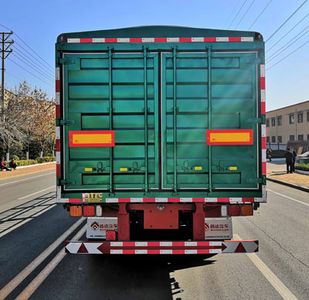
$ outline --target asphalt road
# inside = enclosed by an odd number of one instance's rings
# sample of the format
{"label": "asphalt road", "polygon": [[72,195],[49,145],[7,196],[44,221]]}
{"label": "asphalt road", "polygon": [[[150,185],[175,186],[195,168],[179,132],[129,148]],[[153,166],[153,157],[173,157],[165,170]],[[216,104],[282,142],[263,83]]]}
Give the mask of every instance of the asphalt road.
{"label": "asphalt road", "polygon": [[[268,204],[264,204],[256,213],[254,217],[244,217],[234,218],[234,233],[244,239],[260,239],[260,252],[256,254],[234,254],[218,255],[206,259],[188,255],[184,257],[112,256],[67,255],[62,252],[63,244],[54,242],[65,233],[64,239],[73,237],[83,227],[84,221],[71,218],[61,206],[54,207],[0,238],[0,297],[4,290],[13,290],[6,299],[14,299],[23,292],[21,299],[98,299],[210,299],[309,299],[309,198],[307,193],[273,183],[268,183]],[[43,189],[53,182],[53,174],[27,180],[27,184],[37,186],[32,190],[27,190],[27,194]],[[20,196],[23,182],[16,182],[11,188]],[[28,201],[42,195],[40,193],[24,200]],[[14,202],[14,192],[7,190],[11,195]],[[37,185],[38,178],[43,181]]]}
{"label": "asphalt road", "polygon": [[1,192],[0,203],[0,212],[7,210],[34,198],[45,193],[49,191],[55,190],[55,178],[54,171],[47,171],[21,176],[16,177],[12,177],[8,179],[0,180],[0,188]]}

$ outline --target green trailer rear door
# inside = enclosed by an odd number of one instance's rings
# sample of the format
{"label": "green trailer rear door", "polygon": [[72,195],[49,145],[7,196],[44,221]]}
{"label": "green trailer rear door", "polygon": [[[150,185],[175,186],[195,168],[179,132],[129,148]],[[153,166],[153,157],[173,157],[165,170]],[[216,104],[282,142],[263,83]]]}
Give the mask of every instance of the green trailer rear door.
{"label": "green trailer rear door", "polygon": [[[82,55],[76,54],[66,54],[64,58],[65,105],[64,114],[67,124],[65,128],[66,145],[65,152],[65,189],[70,190],[76,189],[89,190],[138,189],[159,188],[159,180],[158,167],[159,162],[158,153],[158,128],[158,114],[157,110],[158,96],[158,55],[144,53],[140,54],[87,54]],[[68,140],[71,131],[111,130],[115,132],[116,147],[70,147]]]}
{"label": "green trailer rear door", "polygon": [[[235,189],[257,188],[257,126],[256,53],[220,53],[212,52],[210,56],[206,52],[179,52],[175,50],[163,53],[141,53],[65,54],[63,67],[64,81],[65,164],[64,179],[66,190],[157,190],[157,189],[178,191],[182,190]],[[208,146],[206,142],[206,129],[253,129],[254,145],[230,146]],[[111,130],[115,132],[115,147],[69,147],[70,131]]]}
{"label": "green trailer rear door", "polygon": [[[162,54],[162,142],[163,140],[162,165],[163,188],[176,190],[187,189],[228,189],[257,188],[257,141],[256,122],[257,116],[256,63],[256,53],[211,53],[209,58],[207,53],[179,53],[175,52]],[[253,129],[253,145],[237,145],[207,146],[205,134],[207,129]]]}

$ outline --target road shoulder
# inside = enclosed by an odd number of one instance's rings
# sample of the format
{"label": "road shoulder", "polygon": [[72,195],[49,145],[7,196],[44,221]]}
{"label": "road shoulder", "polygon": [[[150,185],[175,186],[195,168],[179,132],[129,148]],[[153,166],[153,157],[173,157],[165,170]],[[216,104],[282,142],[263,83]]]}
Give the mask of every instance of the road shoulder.
{"label": "road shoulder", "polygon": [[56,167],[55,162],[51,162],[51,163],[42,164],[38,164],[30,166],[26,168],[17,168],[16,170],[8,171],[0,171],[0,181],[12,178],[16,178],[30,174],[33,174],[45,171],[49,171],[55,170]]}

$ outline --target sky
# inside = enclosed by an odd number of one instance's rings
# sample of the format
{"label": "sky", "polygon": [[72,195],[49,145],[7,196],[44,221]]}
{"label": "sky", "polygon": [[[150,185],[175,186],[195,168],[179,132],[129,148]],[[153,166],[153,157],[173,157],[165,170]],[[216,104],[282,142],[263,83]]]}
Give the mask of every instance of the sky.
{"label": "sky", "polygon": [[[0,0],[1,4],[0,23],[0,32],[5,31],[9,28],[15,32],[12,36],[15,42],[12,47],[13,51],[6,61],[6,80],[5,87],[11,89],[18,85],[21,81],[25,80],[30,84],[46,91],[50,97],[54,97],[54,47],[56,38],[60,33],[85,31],[148,25],[172,25],[204,28],[246,30],[259,31],[266,41],[266,73],[267,95],[267,111],[307,100],[309,100],[309,0],[303,0],[158,0],[154,1],[140,0],[119,0],[113,1],[101,0],[51,0],[47,1],[39,0],[14,0],[8,1]],[[303,2],[304,4],[282,27],[279,31],[275,32]]]}

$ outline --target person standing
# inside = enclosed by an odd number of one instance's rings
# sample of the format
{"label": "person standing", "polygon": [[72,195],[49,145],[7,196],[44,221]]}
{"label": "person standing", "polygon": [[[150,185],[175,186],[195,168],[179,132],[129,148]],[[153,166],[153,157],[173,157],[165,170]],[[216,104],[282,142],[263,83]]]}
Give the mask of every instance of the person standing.
{"label": "person standing", "polygon": [[287,173],[292,173],[293,157],[293,155],[291,151],[290,152],[290,148],[287,148],[287,150],[285,154],[286,161]]}
{"label": "person standing", "polygon": [[272,156],[272,152],[271,148],[267,148],[266,153],[267,157],[269,160],[270,163],[271,161]]}
{"label": "person standing", "polygon": [[292,155],[292,173],[296,172],[295,171],[295,164],[297,155],[295,150],[293,150]]}

